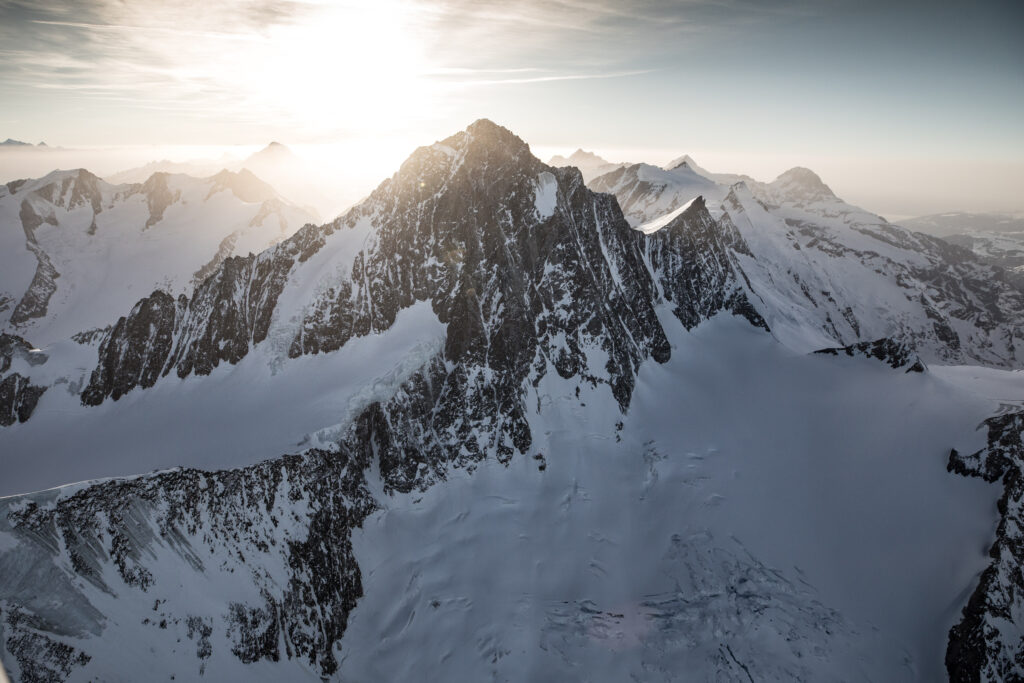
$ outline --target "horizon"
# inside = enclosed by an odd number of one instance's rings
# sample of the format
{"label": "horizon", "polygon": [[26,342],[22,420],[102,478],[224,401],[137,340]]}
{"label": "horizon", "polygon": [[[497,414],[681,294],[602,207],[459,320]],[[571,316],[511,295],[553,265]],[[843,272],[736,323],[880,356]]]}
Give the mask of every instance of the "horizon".
{"label": "horizon", "polygon": [[[1024,9],[1011,3],[928,5],[781,0],[769,3],[636,0],[628,4],[524,1],[510,7],[453,0],[393,0],[368,6],[352,2],[233,0],[213,8],[156,2],[61,2],[40,6],[17,0],[0,1],[0,36],[5,44],[0,93],[9,104],[0,119],[0,137],[95,153],[101,177],[161,159],[185,161],[193,149],[257,150],[273,139],[310,156],[353,195],[361,195],[389,176],[415,148],[450,136],[478,118],[489,118],[522,137],[542,160],[582,148],[614,162],[662,164],[686,153],[714,172],[743,173],[767,182],[794,165],[813,169],[843,199],[892,219],[946,212],[1016,212],[1024,209],[1024,134],[1017,119],[1024,106],[1024,50],[1015,37]],[[7,178],[17,151],[6,149],[0,171]]]}

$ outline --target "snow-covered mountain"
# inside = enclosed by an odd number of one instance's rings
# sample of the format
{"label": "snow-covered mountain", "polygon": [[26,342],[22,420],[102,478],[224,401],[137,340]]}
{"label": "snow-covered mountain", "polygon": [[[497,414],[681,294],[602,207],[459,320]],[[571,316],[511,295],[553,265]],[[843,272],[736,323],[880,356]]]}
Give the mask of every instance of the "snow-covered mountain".
{"label": "snow-covered mountain", "polygon": [[555,155],[547,162],[549,166],[561,168],[571,166],[580,170],[585,182],[589,182],[593,179],[623,166],[624,164],[610,162],[596,154],[582,149],[578,149],[568,157],[560,155]]}
{"label": "snow-covered mountain", "polygon": [[174,295],[189,293],[228,256],[258,252],[287,237],[313,218],[310,214],[284,201],[273,189],[248,172],[224,172],[202,179],[182,175],[154,174],[142,184],[111,185],[82,169],[73,171],[56,171],[41,179],[12,182],[0,187],[0,250],[3,254],[3,267],[0,271],[0,325],[42,346],[108,326],[137,300],[158,288]]}
{"label": "snow-covered mountain", "polygon": [[718,184],[695,171],[685,161],[670,171],[648,164],[633,164],[600,176],[590,182],[589,186],[596,191],[614,194],[618,200],[624,214],[632,226],[640,226],[662,217],[697,197],[702,196],[710,201],[723,196],[722,189]]}
{"label": "snow-covered mountain", "polygon": [[963,250],[926,235],[911,232],[841,200],[811,170],[794,167],[769,184],[746,180],[728,186],[696,173],[689,159],[669,171],[639,164],[594,179],[591,188],[616,194],[628,220],[644,232],[655,233],[679,218],[696,196],[702,196],[722,235],[736,233],[740,239],[731,238],[736,277],[749,287],[751,303],[778,339],[795,349],[805,351],[891,337],[910,342],[927,361],[1020,367],[1021,318],[1024,313],[1024,295],[1012,276]]}
{"label": "snow-covered mountain", "polygon": [[258,151],[241,160],[226,155],[219,159],[198,159],[182,162],[174,162],[167,160],[155,161],[111,175],[105,179],[113,184],[142,183],[155,173],[183,174],[201,177],[214,175],[223,170],[239,173],[248,172],[271,185],[285,200],[301,207],[319,220],[320,216],[332,217],[338,202],[330,196],[332,188],[320,171],[285,145],[275,141]]}
{"label": "snow-covered mountain", "polygon": [[[588,189],[579,170],[545,165],[512,133],[484,119],[444,141],[419,149],[363,202],[327,225],[308,225],[258,254],[226,256],[191,289],[144,291],[86,345],[34,347],[14,334],[0,338],[0,365],[34,413],[0,429],[1,494],[91,480],[0,500],[0,659],[17,682],[167,677],[185,680],[936,680],[946,667],[951,677],[1022,673],[999,605],[1018,610],[1022,584],[985,551],[1014,543],[1019,512],[1007,506],[994,536],[996,488],[986,483],[1020,466],[1018,450],[974,481],[946,473],[964,452],[964,475],[995,445],[1020,443],[1019,424],[975,431],[1024,385],[1019,372],[928,363],[952,346],[940,337],[865,338],[877,329],[919,331],[871,277],[930,283],[920,294],[949,317],[958,296],[982,302],[962,345],[977,353],[987,320],[1017,314],[993,275],[960,250],[938,264],[928,260],[943,248],[839,204],[816,178],[798,170],[763,188],[725,187],[720,199],[689,197],[643,231],[632,228],[614,196]],[[821,330],[827,293],[867,321],[851,338]],[[840,283],[861,283],[859,308]],[[1013,364],[993,343],[992,364]],[[983,300],[982,274],[999,296]]]}

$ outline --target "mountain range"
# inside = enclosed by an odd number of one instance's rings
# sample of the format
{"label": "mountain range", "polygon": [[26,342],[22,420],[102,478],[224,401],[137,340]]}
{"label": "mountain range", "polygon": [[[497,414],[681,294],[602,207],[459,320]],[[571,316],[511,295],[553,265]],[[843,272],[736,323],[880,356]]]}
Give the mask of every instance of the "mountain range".
{"label": "mountain range", "polygon": [[338,204],[329,195],[330,191],[314,168],[285,145],[278,142],[270,142],[267,146],[239,161],[228,157],[217,159],[198,159],[184,162],[158,161],[116,173],[105,179],[113,184],[141,183],[157,172],[191,175],[202,177],[211,176],[223,170],[234,172],[248,172],[267,182],[290,201],[295,203],[314,216],[330,214]]}
{"label": "mountain range", "polygon": [[1024,675],[1016,616],[1024,607],[1021,574],[1021,342],[1024,293],[1004,269],[970,252],[845,203],[809,169],[793,168],[769,183],[707,171],[685,156],[666,166],[611,164],[582,152],[546,165],[513,132],[484,119],[442,141],[418,149],[364,201],[321,226],[251,173],[226,171],[203,179],[156,172],[143,183],[112,185],[81,169],[1,187],[0,469],[0,659],[17,682],[162,677],[190,680],[678,680],[686,677],[719,680],[1011,680]]}

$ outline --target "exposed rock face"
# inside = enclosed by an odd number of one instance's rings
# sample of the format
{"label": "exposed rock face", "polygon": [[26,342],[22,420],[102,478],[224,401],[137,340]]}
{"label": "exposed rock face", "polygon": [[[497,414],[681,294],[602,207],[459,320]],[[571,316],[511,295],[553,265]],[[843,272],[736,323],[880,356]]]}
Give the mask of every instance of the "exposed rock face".
{"label": "exposed rock face", "polygon": [[864,342],[844,347],[821,349],[814,353],[837,356],[843,354],[850,357],[862,357],[873,358],[884,362],[894,369],[905,369],[905,372],[924,372],[926,367],[911,347],[907,345],[888,338],[885,338],[870,342]]}
{"label": "exposed rock face", "polygon": [[976,453],[964,455],[952,450],[947,469],[964,475],[981,477],[990,482],[1002,480],[1004,490],[998,504],[1001,517],[997,531],[997,537],[989,552],[992,561],[982,574],[980,581],[963,612],[961,621],[951,629],[945,660],[950,680],[956,683],[964,682],[1024,680],[1024,642],[1020,628],[1024,615],[1024,478],[1021,471],[1024,466],[1024,412],[1014,412],[987,419],[988,445]]}
{"label": "exposed rock face", "polygon": [[[114,626],[92,604],[114,596],[124,628],[163,628],[175,634],[181,649],[179,674],[188,680],[203,672],[214,651],[214,643],[229,643],[230,655],[244,662],[295,660],[315,676],[329,676],[337,670],[336,648],[356,601],[362,594],[360,571],[353,558],[349,534],[375,507],[363,483],[364,462],[357,453],[312,451],[303,456],[291,456],[239,470],[216,473],[176,470],[145,478],[98,483],[66,497],[50,492],[0,501],[0,530],[17,540],[17,546],[0,551],[0,619],[0,650],[16,681],[64,681],[74,669],[94,663],[100,679],[110,676],[116,645],[107,653],[107,661],[96,661],[62,642],[62,636],[80,636]],[[179,578],[200,573],[207,584],[244,585],[225,615],[205,604],[202,594],[182,600]],[[178,647],[174,638],[160,641]]]}
{"label": "exposed rock face", "polygon": [[703,198],[697,198],[689,208],[664,227],[649,236],[646,242],[646,252],[665,299],[674,304],[673,311],[687,329],[691,329],[716,313],[724,310],[743,317],[756,326],[768,329],[768,325],[750,302],[749,284],[735,261],[734,253],[750,254],[742,238],[732,226],[719,226],[709,213]]}
{"label": "exposed rock face", "polygon": [[7,373],[15,359],[21,359],[33,366],[45,363],[47,359],[47,355],[35,349],[24,339],[16,335],[5,333],[0,333],[0,374]]}
{"label": "exposed rock face", "polygon": [[45,391],[45,387],[36,386],[31,384],[28,378],[14,372],[0,380],[0,426],[10,426],[16,421],[25,423],[35,409],[39,399]]}
{"label": "exposed rock face", "polygon": [[[608,385],[624,410],[628,404],[637,368],[648,355],[662,362],[668,358],[668,343],[654,313],[655,286],[642,258],[644,236],[628,228],[613,198],[589,192],[574,169],[549,169],[531,155],[527,145],[503,128],[483,120],[440,144],[418,150],[394,177],[380,186],[367,202],[333,223],[319,228],[308,226],[281,244],[255,257],[227,259],[197,290],[187,307],[162,294],[155,303],[140,303],[123,324],[119,321],[101,347],[100,363],[82,399],[91,405],[156,380],[154,373],[207,374],[221,362],[236,363],[266,337],[282,290],[303,265],[333,239],[363,229],[368,235],[343,268],[344,276],[321,287],[310,301],[300,302],[305,311],[288,349],[288,356],[336,351],[351,338],[390,329],[399,311],[427,299],[449,330],[442,371],[427,370],[437,406],[432,412],[431,444],[418,443],[416,448],[478,458],[490,453],[506,459],[531,443],[522,405],[525,382],[538,383],[546,372]],[[555,190],[554,207],[537,207],[542,186]],[[592,349],[607,358],[598,368],[587,364]],[[476,429],[498,415],[496,429]],[[155,310],[160,323],[152,325]]]}
{"label": "exposed rock face", "polygon": [[46,362],[47,356],[37,350],[33,350],[31,345],[21,337],[5,333],[0,333],[0,426],[9,426],[17,422],[24,422],[30,417],[46,388],[34,385],[29,378],[17,372],[8,372],[16,361],[25,362],[29,367],[41,365]]}
{"label": "exposed rock face", "polygon": [[26,246],[37,258],[37,268],[29,287],[11,314],[10,321],[11,325],[20,325],[31,319],[45,316],[49,301],[57,288],[55,281],[59,274],[47,254],[39,245],[34,234],[36,229],[45,222],[56,225],[56,220],[51,214],[41,218],[33,208],[31,203],[27,199],[22,202],[20,216],[26,239]]}
{"label": "exposed rock face", "polygon": [[168,207],[180,198],[180,193],[172,192],[168,186],[168,173],[154,173],[147,181],[137,188],[132,188],[145,196],[149,212],[149,216],[143,229],[149,229],[161,221]]}
{"label": "exposed rock face", "polygon": [[185,306],[184,298],[177,302],[168,294],[157,290],[149,297],[139,302],[127,317],[122,317],[105,336],[99,348],[100,362],[82,396],[83,403],[90,405],[99,404],[107,394],[116,399],[136,386],[151,387],[161,375],[166,358],[170,351],[179,310]]}

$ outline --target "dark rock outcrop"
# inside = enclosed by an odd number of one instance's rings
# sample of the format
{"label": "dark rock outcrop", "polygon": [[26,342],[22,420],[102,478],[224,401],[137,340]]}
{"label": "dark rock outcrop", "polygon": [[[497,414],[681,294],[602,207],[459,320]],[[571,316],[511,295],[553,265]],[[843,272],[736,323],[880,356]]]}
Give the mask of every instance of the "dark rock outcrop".
{"label": "dark rock outcrop", "polygon": [[825,355],[874,358],[887,364],[894,369],[905,369],[906,373],[913,372],[920,373],[926,371],[926,366],[908,344],[899,342],[889,338],[884,338],[874,341],[864,342],[843,347],[821,349],[813,353]]}
{"label": "dark rock outcrop", "polygon": [[47,355],[32,347],[26,340],[16,335],[0,332],[0,426],[9,426],[17,422],[23,422],[29,419],[46,388],[32,384],[31,379],[17,372],[8,372],[16,361],[25,362],[30,368],[47,362]]}
{"label": "dark rock outcrop", "polygon": [[985,423],[988,429],[988,445],[980,451],[967,455],[951,451],[947,470],[967,476],[980,477],[990,482],[1002,481],[1003,493],[998,503],[1000,518],[995,542],[989,550],[990,562],[962,613],[961,621],[950,630],[945,662],[950,681],[957,683],[976,683],[982,681],[1024,681],[1024,636],[1019,617],[1024,613],[1024,480],[1024,464],[1024,412],[1012,412],[988,419]]}
{"label": "dark rock outcrop", "polygon": [[11,325],[20,325],[32,319],[45,316],[50,299],[57,289],[55,281],[59,274],[48,255],[39,245],[35,236],[35,231],[43,222],[56,226],[56,219],[52,216],[41,217],[36,213],[28,199],[22,201],[20,217],[26,238],[26,246],[37,258],[37,267],[29,287],[11,314],[10,321]]}
{"label": "dark rock outcrop", "polygon": [[0,426],[9,426],[17,422],[24,422],[29,419],[46,388],[33,385],[28,378],[14,372],[0,380]]}
{"label": "dark rock outcrop", "polygon": [[[17,550],[0,554],[3,647],[20,667],[20,680],[65,680],[73,668],[88,663],[90,657],[63,643],[60,636],[101,630],[104,617],[91,608],[90,595],[116,595],[125,613],[149,614],[158,628],[197,642],[196,661],[182,663],[185,676],[201,673],[213,651],[210,638],[215,629],[228,637],[233,655],[244,661],[295,659],[316,674],[327,678],[337,670],[336,647],[362,589],[361,574],[352,554],[351,533],[374,508],[362,475],[367,463],[346,452],[312,451],[302,456],[289,456],[239,470],[212,473],[179,469],[148,477],[95,483],[72,495],[60,496],[50,492],[0,502],[0,530],[19,542]],[[157,596],[174,596],[179,589],[154,574],[153,558],[158,551],[181,572],[223,573],[254,585],[260,598],[254,602],[234,602],[217,619],[181,612],[183,606]],[[39,679],[31,672],[44,665],[50,673]],[[63,602],[55,605],[48,594],[58,590]],[[49,575],[47,591],[38,586],[41,575]]]}
{"label": "dark rock outcrop", "polygon": [[673,303],[673,311],[687,329],[691,329],[720,311],[727,311],[746,319],[755,326],[768,330],[768,325],[750,302],[750,286],[735,260],[735,253],[750,254],[749,250],[739,233],[730,225],[716,222],[708,211],[703,198],[698,197],[685,211],[665,226],[647,237],[645,244],[647,256],[666,300]]}

